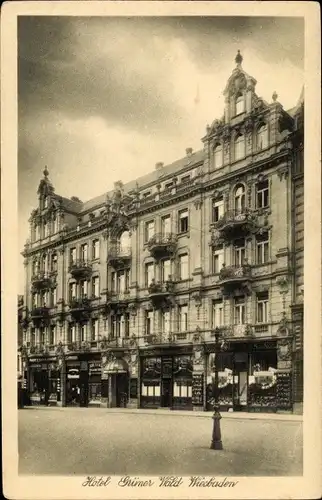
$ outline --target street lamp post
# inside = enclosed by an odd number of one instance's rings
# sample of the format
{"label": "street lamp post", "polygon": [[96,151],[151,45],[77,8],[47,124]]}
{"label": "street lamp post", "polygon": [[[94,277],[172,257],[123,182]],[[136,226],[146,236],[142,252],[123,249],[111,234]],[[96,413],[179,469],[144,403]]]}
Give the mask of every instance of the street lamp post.
{"label": "street lamp post", "polygon": [[218,355],[220,351],[220,344],[219,340],[220,332],[217,327],[215,330],[215,376],[213,380],[212,389],[212,393],[214,413],[212,418],[213,420],[213,425],[212,438],[211,442],[210,449],[217,450],[223,450],[223,446],[221,438],[221,433],[220,422],[221,418],[219,400],[219,390],[218,367]]}

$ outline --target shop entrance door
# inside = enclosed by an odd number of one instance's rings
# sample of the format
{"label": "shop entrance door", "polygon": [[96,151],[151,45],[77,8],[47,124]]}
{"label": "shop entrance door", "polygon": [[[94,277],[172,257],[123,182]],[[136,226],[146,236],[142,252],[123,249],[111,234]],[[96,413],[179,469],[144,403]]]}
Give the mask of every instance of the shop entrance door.
{"label": "shop entrance door", "polygon": [[241,353],[235,353],[234,374],[234,411],[247,411],[248,377],[248,353]]}
{"label": "shop entrance door", "polygon": [[128,396],[128,388],[129,382],[127,373],[121,373],[116,375],[116,406],[119,407],[123,407],[123,408],[127,406]]}
{"label": "shop entrance door", "polygon": [[166,407],[168,408],[172,406],[171,401],[171,384],[172,380],[170,379],[163,379],[162,382],[162,407]]}

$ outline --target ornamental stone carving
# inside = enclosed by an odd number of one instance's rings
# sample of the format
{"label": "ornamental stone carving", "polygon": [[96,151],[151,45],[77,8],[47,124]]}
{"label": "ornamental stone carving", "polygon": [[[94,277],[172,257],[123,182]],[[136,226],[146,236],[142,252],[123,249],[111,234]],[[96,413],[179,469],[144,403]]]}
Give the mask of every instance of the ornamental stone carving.
{"label": "ornamental stone carving", "polygon": [[287,361],[291,360],[292,356],[292,348],[290,340],[285,339],[279,341],[277,347],[277,354],[278,360],[283,361]]}

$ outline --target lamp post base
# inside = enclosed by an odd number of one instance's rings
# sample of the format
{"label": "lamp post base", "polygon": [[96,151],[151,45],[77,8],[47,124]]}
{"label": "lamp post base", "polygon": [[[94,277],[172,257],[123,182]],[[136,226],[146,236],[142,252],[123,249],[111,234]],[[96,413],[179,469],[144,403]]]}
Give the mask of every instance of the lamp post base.
{"label": "lamp post base", "polygon": [[215,410],[215,411],[212,418],[213,418],[213,430],[212,439],[210,447],[210,449],[217,450],[223,450],[223,446],[221,438],[220,420],[222,418],[218,410]]}

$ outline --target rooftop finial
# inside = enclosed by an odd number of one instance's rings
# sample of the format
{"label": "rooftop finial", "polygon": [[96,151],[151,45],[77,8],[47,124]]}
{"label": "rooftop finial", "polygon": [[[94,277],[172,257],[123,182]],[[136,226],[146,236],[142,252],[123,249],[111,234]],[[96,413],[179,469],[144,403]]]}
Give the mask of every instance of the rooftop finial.
{"label": "rooftop finial", "polygon": [[235,63],[236,61],[237,66],[240,66],[243,60],[243,58],[240,52],[240,51],[239,49],[235,58]]}
{"label": "rooftop finial", "polygon": [[272,96],[273,103],[274,101],[275,103],[278,97],[278,94],[276,92],[275,90]]}
{"label": "rooftop finial", "polygon": [[45,168],[43,172],[45,178],[47,179],[49,175],[49,172],[47,168],[47,165],[45,165]]}

